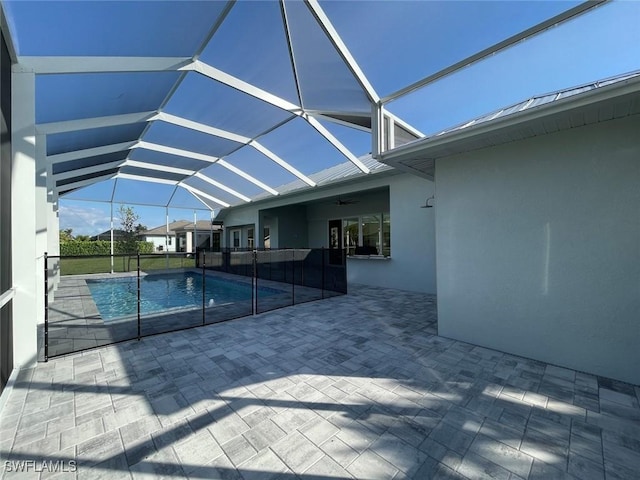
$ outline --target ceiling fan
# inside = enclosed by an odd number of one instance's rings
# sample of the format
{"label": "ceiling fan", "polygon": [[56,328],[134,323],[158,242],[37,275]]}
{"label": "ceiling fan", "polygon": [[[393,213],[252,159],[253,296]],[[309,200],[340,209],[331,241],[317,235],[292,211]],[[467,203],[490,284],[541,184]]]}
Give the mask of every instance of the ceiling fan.
{"label": "ceiling fan", "polygon": [[359,203],[359,201],[357,200],[352,199],[348,198],[343,198],[339,195],[337,199],[334,203],[335,205],[340,206],[349,205]]}

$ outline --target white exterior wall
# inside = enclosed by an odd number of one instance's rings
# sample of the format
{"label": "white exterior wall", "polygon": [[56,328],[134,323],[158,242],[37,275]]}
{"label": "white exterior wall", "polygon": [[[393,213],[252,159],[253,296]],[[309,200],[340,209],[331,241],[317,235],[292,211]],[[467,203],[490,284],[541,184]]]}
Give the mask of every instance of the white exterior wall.
{"label": "white exterior wall", "polygon": [[154,251],[158,251],[159,247],[162,247],[163,252],[176,252],[176,237],[171,235],[169,237],[172,243],[166,246],[165,244],[167,240],[165,236],[145,236],[143,241],[153,243],[154,247]]}
{"label": "white exterior wall", "polygon": [[640,199],[640,145],[638,141],[640,118],[636,116],[518,142],[439,160],[436,166],[436,221],[439,334],[444,336],[640,385]]}
{"label": "white exterior wall", "polygon": [[391,253],[393,268],[385,274],[385,282],[401,289],[436,294],[435,218],[434,213],[435,208],[419,208],[425,204],[426,199],[434,194],[435,186],[433,182],[409,175],[396,176],[390,186],[391,242]]}

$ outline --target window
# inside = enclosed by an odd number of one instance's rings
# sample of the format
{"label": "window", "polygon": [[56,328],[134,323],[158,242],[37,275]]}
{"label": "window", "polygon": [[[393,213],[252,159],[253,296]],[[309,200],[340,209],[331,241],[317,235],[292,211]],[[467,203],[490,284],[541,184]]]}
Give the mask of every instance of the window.
{"label": "window", "polygon": [[390,256],[390,217],[389,213],[383,213],[381,214],[371,214],[342,219],[343,232],[342,245],[348,256],[355,255],[377,255]]}
{"label": "window", "polygon": [[343,219],[343,227],[344,237],[343,246],[346,250],[347,255],[354,255],[356,247],[359,245],[359,222],[358,218]]}
{"label": "window", "polygon": [[213,243],[211,247],[213,252],[219,252],[221,249],[221,236],[220,232],[214,232],[213,235],[213,240],[212,238]]}
{"label": "window", "polygon": [[388,213],[382,215],[382,255],[386,256],[390,256],[390,216]]}
{"label": "window", "polygon": [[267,249],[271,247],[270,242],[270,227],[266,225],[263,229],[263,247]]}
{"label": "window", "polygon": [[254,247],[254,228],[249,228],[247,231],[247,247],[251,249],[255,248]]}
{"label": "window", "polygon": [[365,254],[372,254],[375,250],[375,254],[381,254],[381,233],[382,229],[381,224],[381,216],[369,215],[361,217],[362,237],[361,247],[363,245]]}
{"label": "window", "polygon": [[240,230],[234,230],[231,232],[232,238],[232,247],[235,248],[239,248],[240,246]]}

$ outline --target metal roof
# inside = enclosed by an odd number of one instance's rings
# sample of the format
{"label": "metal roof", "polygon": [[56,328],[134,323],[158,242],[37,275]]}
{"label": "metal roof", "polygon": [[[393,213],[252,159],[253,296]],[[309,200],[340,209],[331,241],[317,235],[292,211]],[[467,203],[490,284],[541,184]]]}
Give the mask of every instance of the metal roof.
{"label": "metal roof", "polygon": [[472,126],[476,126],[486,122],[497,121],[510,115],[512,115],[542,106],[547,104],[578,95],[603,87],[609,86],[621,82],[640,77],[640,70],[638,70],[605,79],[544,94],[535,96],[507,107],[502,108],[483,116],[445,130],[434,136],[439,136],[452,133]]}
{"label": "metal roof", "polygon": [[[311,175],[309,179],[313,180],[317,187],[322,187],[365,176],[363,172],[357,168],[350,162],[344,162],[344,163],[331,167]],[[369,174],[374,174],[390,170],[393,168],[385,164],[377,161],[369,154],[358,159],[369,169]],[[306,183],[297,180],[287,184],[278,187],[279,194],[288,194],[298,192],[306,188]],[[263,194],[253,198],[253,200],[257,201],[269,198],[268,195]]]}
{"label": "metal roof", "polygon": [[592,124],[640,114],[640,70],[583,85],[533,97],[526,100],[483,116],[432,136],[423,138],[383,153],[380,160],[397,168],[428,178],[433,178],[436,161],[455,154],[472,151],[528,138]]}

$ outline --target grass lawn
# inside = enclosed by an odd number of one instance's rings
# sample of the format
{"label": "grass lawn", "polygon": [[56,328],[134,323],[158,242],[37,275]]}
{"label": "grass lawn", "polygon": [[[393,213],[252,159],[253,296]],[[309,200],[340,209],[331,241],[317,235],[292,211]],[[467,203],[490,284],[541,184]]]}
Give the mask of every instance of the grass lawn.
{"label": "grass lawn", "polygon": [[[111,262],[110,257],[65,257],[60,259],[60,269],[61,275],[74,275],[100,273],[111,273]],[[144,271],[171,268],[184,268],[195,267],[195,259],[181,256],[170,256],[158,255],[153,257],[149,256],[143,256],[140,260],[140,268]],[[119,256],[114,258],[113,272],[123,272],[136,271],[137,267],[137,260],[136,256]]]}

